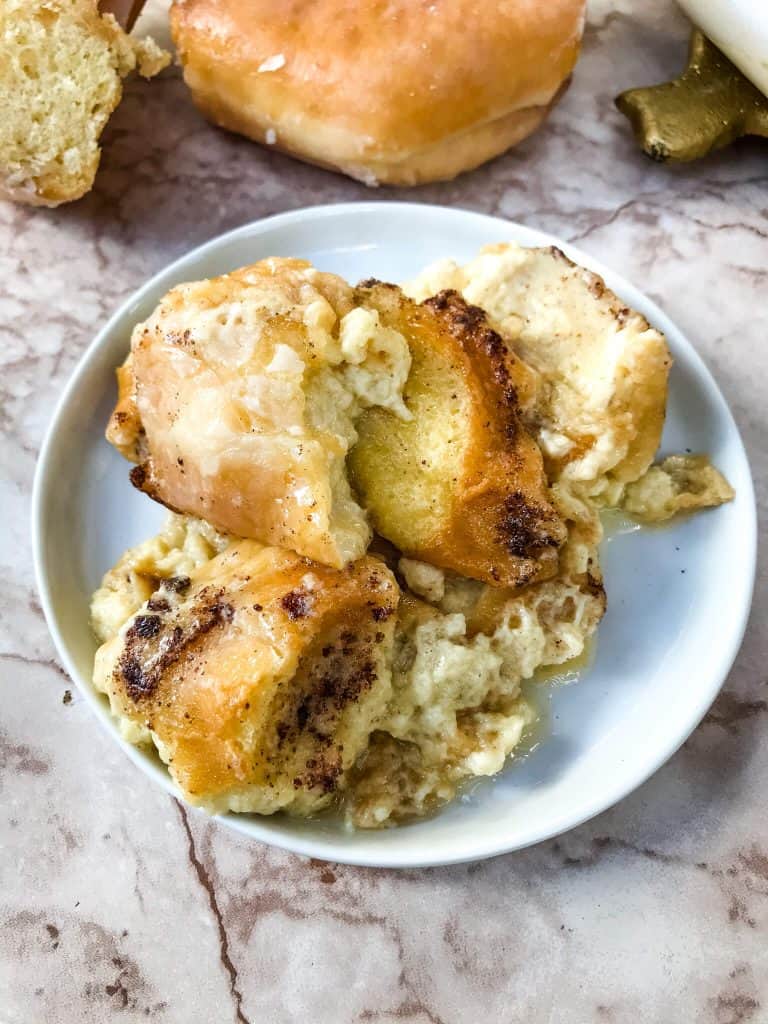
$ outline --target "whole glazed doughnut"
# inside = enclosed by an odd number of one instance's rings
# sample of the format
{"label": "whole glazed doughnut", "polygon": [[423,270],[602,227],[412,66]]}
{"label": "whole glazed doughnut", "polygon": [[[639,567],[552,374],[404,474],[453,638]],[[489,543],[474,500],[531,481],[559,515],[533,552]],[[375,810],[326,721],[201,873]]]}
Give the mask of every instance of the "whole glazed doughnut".
{"label": "whole glazed doughnut", "polygon": [[174,0],[171,13],[172,31],[184,69],[185,79],[203,113],[218,125],[317,164],[343,172],[368,184],[411,185],[450,178],[476,167],[519,142],[538,127],[551,108],[576,63],[583,28],[585,0],[504,0],[495,4],[474,0],[231,0]]}

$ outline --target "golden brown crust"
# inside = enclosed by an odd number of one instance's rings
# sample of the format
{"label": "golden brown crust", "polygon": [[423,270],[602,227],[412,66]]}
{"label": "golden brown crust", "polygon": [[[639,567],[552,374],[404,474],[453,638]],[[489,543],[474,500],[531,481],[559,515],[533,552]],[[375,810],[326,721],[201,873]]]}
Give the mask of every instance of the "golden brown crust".
{"label": "golden brown crust", "polygon": [[[495,584],[511,571],[513,586],[548,576],[556,564],[556,551],[565,539],[565,529],[549,499],[541,456],[535,442],[524,427],[519,411],[518,387],[528,387],[527,371],[498,334],[489,327],[485,313],[479,307],[468,305],[456,291],[445,291],[425,301],[424,305],[434,311],[461,347],[474,372],[483,400],[474,410],[474,421],[469,428],[472,439],[467,446],[464,480],[459,485],[453,517],[439,543],[452,564],[438,563],[475,577],[479,564],[488,563],[481,577]],[[499,548],[503,549],[512,565],[499,569]]]}
{"label": "golden brown crust", "polygon": [[109,694],[115,714],[151,730],[176,782],[191,801],[211,804],[237,795],[254,809],[268,811],[300,801],[305,807],[326,800],[336,789],[343,772],[362,749],[389,692],[389,660],[399,591],[392,575],[380,561],[369,556],[340,571],[324,568],[292,553],[238,540],[190,577],[167,580],[120,634],[97,652],[95,683]]}
{"label": "golden brown crust", "polygon": [[195,102],[215,123],[319,164],[341,170],[368,183],[409,184],[452,177],[504,151],[537,127],[576,62],[583,22],[584,0],[554,0],[546,4],[525,0],[499,5],[457,0],[448,5],[399,0],[383,5],[377,0],[331,2],[327,0],[259,0],[246,4],[233,0],[176,0],[171,11],[172,31]]}
{"label": "golden brown crust", "polygon": [[[418,305],[394,287],[367,281],[356,290],[355,300],[378,311],[384,323],[401,331],[410,341],[415,368],[403,394],[414,413],[414,423],[398,422],[385,410],[369,410],[358,424],[360,440],[350,455],[351,476],[378,532],[409,556],[497,586],[520,586],[555,574],[558,549],[565,539],[565,527],[550,501],[540,450],[524,426],[520,414],[521,394],[528,402],[533,384],[530,372],[489,325],[482,309],[467,304],[457,292],[446,291]],[[458,431],[446,441],[440,483],[444,497],[434,497],[427,528],[424,508],[408,505],[410,494],[429,493],[428,475],[435,471],[425,449],[438,445],[437,437],[422,434],[418,402],[427,402],[440,424],[440,408],[460,404]],[[430,388],[430,382],[419,376],[424,356],[449,369],[452,393],[442,393],[445,379]],[[386,476],[402,465],[405,485],[394,497],[399,514],[393,515],[390,483]],[[409,491],[414,476],[424,478],[424,486]]]}

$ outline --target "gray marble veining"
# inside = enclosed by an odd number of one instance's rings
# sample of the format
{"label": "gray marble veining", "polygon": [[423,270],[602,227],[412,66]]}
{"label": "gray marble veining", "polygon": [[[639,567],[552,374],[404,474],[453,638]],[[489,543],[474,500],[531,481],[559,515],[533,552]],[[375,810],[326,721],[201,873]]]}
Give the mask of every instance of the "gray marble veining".
{"label": "gray marble veining", "polygon": [[[461,206],[506,216],[574,240],[649,292],[694,340],[718,379],[744,433],[763,507],[768,479],[766,432],[768,241],[768,147],[747,140],[697,165],[660,167],[641,158],[611,97],[626,87],[670,77],[683,63],[687,26],[669,0],[595,0],[574,82],[547,126],[514,152],[455,182],[403,192],[375,191],[216,131],[197,115],[175,70],[153,83],[134,82],[107,132],[103,163],[94,193],[73,206],[46,212],[0,204],[0,509],[0,1022],[8,1024],[157,1020],[159,1024],[408,1021],[417,1024],[459,1024],[484,1019],[500,1024],[756,1024],[768,1020],[768,863],[768,622],[763,553],[753,615],[743,648],[721,696],[694,735],[658,774],[619,806],[562,838],[491,862],[432,871],[369,871],[310,862],[252,843],[182,808],[152,785],[103,734],[85,705],[58,666],[35,593],[27,527],[34,460],[53,402],[94,331],[123,298],[170,259],[218,232],[266,214],[313,203],[393,197]],[[717,565],[712,578],[728,600],[728,565]],[[161,17],[163,3],[151,4],[149,19]]]}

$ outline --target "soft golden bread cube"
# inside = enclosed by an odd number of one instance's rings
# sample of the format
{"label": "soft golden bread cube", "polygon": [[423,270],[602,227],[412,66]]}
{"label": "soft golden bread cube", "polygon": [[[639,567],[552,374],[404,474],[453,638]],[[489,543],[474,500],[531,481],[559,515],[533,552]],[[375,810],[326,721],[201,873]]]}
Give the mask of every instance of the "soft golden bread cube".
{"label": "soft golden bread cube", "polygon": [[167,294],[150,318],[133,331],[131,356],[119,373],[119,398],[106,436],[121,452],[141,464],[131,473],[134,484],[172,509],[204,518],[224,532],[290,548],[319,562],[337,567],[363,555],[372,536],[365,516],[353,498],[346,478],[345,457],[356,437],[354,420],[367,403],[387,406],[398,416],[408,415],[399,395],[411,364],[407,343],[398,333],[380,324],[376,314],[353,306],[352,289],[338,276],[322,273],[301,260],[269,259],[216,279],[178,286]]}
{"label": "soft golden bread cube", "polygon": [[150,40],[136,41],[125,34],[111,15],[99,15],[96,0],[2,0],[0,7],[0,196],[35,205],[53,206],[78,198],[91,189],[100,158],[99,138],[108,119],[122,97],[122,79],[134,70],[149,78],[168,64],[171,58]]}
{"label": "soft golden bread cube", "polygon": [[382,323],[402,333],[409,341],[413,365],[402,394],[412,418],[405,420],[384,409],[368,408],[356,424],[359,438],[349,457],[350,478],[376,529],[406,555],[497,586],[518,586],[551,576],[556,571],[559,547],[565,538],[565,528],[550,501],[540,451],[520,418],[520,395],[528,402],[535,384],[528,369],[510,353],[500,336],[489,328],[482,310],[467,305],[457,293],[444,292],[420,305],[408,300],[398,288],[373,282],[356,290],[355,302],[377,311]]}
{"label": "soft golden bread cube", "polygon": [[306,814],[327,804],[341,785],[346,770],[365,747],[391,693],[391,650],[399,592],[392,574],[381,561],[368,556],[339,571],[314,564],[290,552],[246,540],[233,540],[226,549],[193,569],[189,576],[161,580],[151,597],[96,654],[94,684],[109,695],[113,713],[124,723],[126,735],[135,742],[153,740],[186,799],[211,809],[271,813],[282,808]]}
{"label": "soft golden bread cube", "polygon": [[560,480],[610,504],[625,483],[639,478],[650,464],[659,445],[664,420],[668,374],[672,361],[664,336],[608,289],[599,276],[573,263],[556,248],[525,248],[512,243],[487,246],[474,260],[461,268],[447,260],[427,269],[404,289],[415,298],[423,299],[446,288],[457,288],[469,302],[480,304],[516,353],[541,376],[542,385],[529,418],[543,452],[550,480]]}

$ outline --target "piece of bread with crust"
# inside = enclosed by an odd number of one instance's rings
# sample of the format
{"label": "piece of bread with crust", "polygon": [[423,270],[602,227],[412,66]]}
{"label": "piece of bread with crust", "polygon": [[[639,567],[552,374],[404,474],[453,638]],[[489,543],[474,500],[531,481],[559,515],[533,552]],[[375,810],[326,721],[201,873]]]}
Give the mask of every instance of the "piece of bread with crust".
{"label": "piece of bread with crust", "polygon": [[118,372],[119,396],[106,436],[123,454],[139,463],[131,475],[135,485],[172,509],[205,518],[221,531],[292,549],[323,564],[340,567],[364,554],[371,537],[367,517],[351,495],[344,460],[356,437],[354,420],[366,403],[379,404],[409,416],[399,395],[410,367],[409,347],[400,334],[380,324],[375,313],[354,307],[352,289],[339,277],[321,272],[301,260],[269,259],[224,276],[173,288],[146,322],[134,328],[130,358]]}
{"label": "piece of bread with crust", "polygon": [[[329,804],[342,784],[345,772],[367,745],[369,734],[377,726],[390,695],[392,646],[399,592],[393,576],[380,560],[368,556],[339,571],[314,564],[288,551],[235,539],[223,551],[193,567],[188,576],[155,579],[152,595],[97,652],[93,684],[109,696],[111,707],[129,741],[154,744],[186,799],[213,812],[232,810],[269,814],[282,809],[306,815]],[[131,561],[130,552],[120,561],[123,579]],[[145,563],[151,552],[137,549],[138,566]],[[94,598],[94,612],[103,617],[99,599],[104,589]]]}
{"label": "piece of bread with crust", "polygon": [[576,64],[584,21],[585,0],[509,0],[502,4],[455,0],[449,3],[402,0],[252,0],[175,0],[171,12],[172,32],[194,100],[206,116],[216,124],[319,165],[336,169],[368,184],[410,185],[449,179],[500,154],[535,130],[546,116]]}
{"label": "piece of bread with crust", "polygon": [[122,96],[122,79],[135,70],[149,79],[168,64],[171,58],[150,39],[136,40],[125,34],[111,14],[100,15],[96,0],[4,0],[0,5],[0,196],[22,203],[52,207],[79,198],[91,189],[100,159],[99,140],[103,129]]}
{"label": "piece of bread with crust", "polygon": [[515,353],[540,374],[541,384],[534,407],[524,412],[544,454],[550,480],[574,487],[607,505],[616,501],[626,483],[638,479],[650,465],[660,442],[665,414],[668,375],[673,360],[663,335],[613,293],[598,275],[574,263],[557,248],[526,248],[512,243],[486,246],[474,260],[461,267],[449,261],[436,263],[403,289],[419,301],[446,288],[458,289],[468,301],[482,306]]}
{"label": "piece of bread with crust", "polygon": [[398,287],[369,281],[355,289],[355,302],[377,312],[381,323],[408,338],[413,365],[402,395],[412,417],[405,421],[386,409],[368,408],[357,421],[358,440],[348,458],[352,483],[377,532],[408,556],[496,586],[521,586],[553,575],[558,566],[558,550],[566,536],[565,527],[551,502],[539,448],[522,421],[521,408],[534,400],[536,378],[489,326],[483,310],[467,304],[457,292],[443,291],[420,305],[408,299]]}

